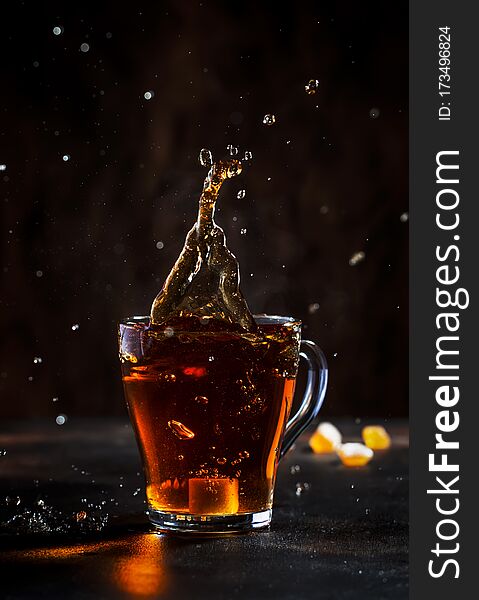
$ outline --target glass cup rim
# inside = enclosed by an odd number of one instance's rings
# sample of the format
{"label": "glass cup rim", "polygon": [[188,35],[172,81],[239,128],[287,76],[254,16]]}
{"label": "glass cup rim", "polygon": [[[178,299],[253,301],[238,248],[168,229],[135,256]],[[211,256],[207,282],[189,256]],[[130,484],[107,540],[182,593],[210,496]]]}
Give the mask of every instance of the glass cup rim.
{"label": "glass cup rim", "polygon": [[[257,314],[254,314],[253,317],[257,325],[278,325],[290,327],[296,326],[301,328],[302,321],[291,316],[271,315],[264,313]],[[142,316],[133,316],[120,320],[119,325],[129,327],[135,327],[149,324],[150,319],[150,315],[144,315]],[[182,330],[182,333],[189,333],[186,331]],[[196,330],[195,334],[199,333]]]}

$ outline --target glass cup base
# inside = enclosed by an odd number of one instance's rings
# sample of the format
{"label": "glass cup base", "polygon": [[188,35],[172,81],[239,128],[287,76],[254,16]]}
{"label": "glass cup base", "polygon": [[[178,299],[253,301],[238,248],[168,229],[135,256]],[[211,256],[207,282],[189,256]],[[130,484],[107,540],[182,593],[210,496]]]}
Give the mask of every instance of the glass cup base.
{"label": "glass cup base", "polygon": [[213,534],[239,532],[246,532],[267,527],[270,525],[273,510],[269,509],[264,511],[252,513],[245,513],[230,515],[198,515],[169,513],[151,509],[147,513],[150,521],[155,528],[163,532],[170,532],[204,534]]}

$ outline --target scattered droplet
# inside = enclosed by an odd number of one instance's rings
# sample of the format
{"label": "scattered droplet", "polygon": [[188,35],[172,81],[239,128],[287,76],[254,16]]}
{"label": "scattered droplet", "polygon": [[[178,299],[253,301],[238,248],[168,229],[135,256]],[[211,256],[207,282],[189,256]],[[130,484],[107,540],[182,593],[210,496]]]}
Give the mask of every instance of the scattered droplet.
{"label": "scattered droplet", "polygon": [[64,154],[62,158],[64,162],[65,162],[69,161],[71,157],[70,156],[69,154]]}
{"label": "scattered droplet", "polygon": [[308,308],[309,313],[312,314],[316,313],[319,309],[320,308],[320,304],[318,303],[311,303]]}
{"label": "scattered droplet", "polygon": [[87,515],[86,511],[82,511],[84,510],[77,512],[75,516],[77,522],[80,522],[84,520],[87,516]]}
{"label": "scattered droplet", "polygon": [[174,329],[171,327],[166,327],[164,331],[164,335],[169,338],[173,337],[174,335]]}
{"label": "scattered droplet", "polygon": [[89,51],[90,47],[88,43],[82,43],[80,47],[81,52],[85,53]]}
{"label": "scattered droplet", "polygon": [[209,362],[213,362],[215,359],[215,357],[213,356],[209,356],[208,359]]}
{"label": "scattered droplet", "polygon": [[247,229],[246,228],[242,228],[240,231],[241,236],[242,235],[246,235],[247,231]]}
{"label": "scattered droplet", "polygon": [[200,395],[195,397],[195,401],[199,403],[204,405],[208,404],[208,398]]}
{"label": "scattered droplet", "polygon": [[228,153],[229,151],[230,156],[235,156],[237,155],[239,151],[238,147],[231,144],[230,143],[227,147]]}
{"label": "scattered droplet", "polygon": [[238,453],[238,455],[241,459],[245,459],[250,457],[250,454],[247,450],[243,450]]}
{"label": "scattered droplet", "polygon": [[42,362],[42,358],[40,357],[34,357],[33,361],[35,365],[36,364],[41,364]]}
{"label": "scattered droplet", "polygon": [[227,462],[227,459],[224,457],[220,457],[222,458],[218,458],[217,461],[218,464],[223,465]]}
{"label": "scattered droplet", "polygon": [[80,327],[81,326],[77,323],[71,326],[71,330],[74,331],[78,331]]}
{"label": "scattered droplet", "polygon": [[175,420],[168,421],[168,426],[179,439],[184,440],[191,439],[195,437],[194,432],[190,430],[190,429],[180,422]]}
{"label": "scattered droplet", "polygon": [[263,118],[263,124],[269,126],[273,125],[276,121],[275,115],[273,114],[265,114]]}
{"label": "scattered droplet", "polygon": [[244,190],[239,190],[237,194],[237,199],[244,199],[246,195],[246,191],[243,189]]}
{"label": "scattered droplet", "polygon": [[296,496],[300,497],[302,493],[307,492],[310,488],[310,484],[305,482],[306,483],[296,483]]}
{"label": "scattered droplet", "polygon": [[58,397],[53,397],[52,400],[52,402],[56,402],[60,400],[59,399]]}
{"label": "scattered droplet", "polygon": [[409,216],[408,212],[403,212],[400,217],[400,221],[403,223],[407,222],[409,220]]}
{"label": "scattered droplet", "polygon": [[313,95],[318,91],[319,85],[319,81],[316,79],[311,79],[305,86],[305,90],[308,95]]}
{"label": "scattered droplet", "polygon": [[7,450],[3,449],[1,449],[0,452],[0,456],[5,456],[7,454]]}
{"label": "scattered droplet", "polygon": [[162,241],[158,241],[156,244],[156,248],[160,250],[164,248],[164,243]]}
{"label": "scattered droplet", "polygon": [[200,164],[204,167],[211,167],[213,163],[213,159],[211,151],[207,149],[204,148],[200,150],[199,159]]}
{"label": "scattered droplet", "polygon": [[251,161],[253,157],[253,155],[251,151],[245,151],[244,157],[244,161]]}
{"label": "scattered droplet", "polygon": [[378,108],[374,107],[370,109],[369,114],[370,118],[375,119],[377,119],[378,118],[380,114],[380,110]]}
{"label": "scattered droplet", "polygon": [[36,277],[41,278],[43,275],[43,271],[41,270],[37,270],[35,274],[36,274]]}
{"label": "scattered droplet", "polygon": [[349,260],[349,264],[350,266],[354,266],[361,262],[365,259],[365,253],[364,251],[360,251],[355,253],[351,256]]}
{"label": "scattered droplet", "polygon": [[144,92],[144,96],[145,100],[149,100],[153,98],[154,94],[155,93],[151,90]]}
{"label": "scattered droplet", "polygon": [[296,474],[300,472],[300,466],[296,464],[297,465],[292,465],[290,468],[290,473],[292,474]]}
{"label": "scattered droplet", "polygon": [[55,420],[57,425],[63,425],[66,423],[67,419],[66,415],[61,414],[57,416]]}
{"label": "scattered droplet", "polygon": [[184,460],[184,455],[180,454],[178,456],[178,460]]}
{"label": "scattered droplet", "polygon": [[0,171],[5,171],[7,169],[7,165],[5,164],[0,164]]}
{"label": "scattered droplet", "polygon": [[58,36],[62,34],[63,32],[63,28],[60,26],[56,26],[54,27],[53,28],[53,34],[56,36]]}

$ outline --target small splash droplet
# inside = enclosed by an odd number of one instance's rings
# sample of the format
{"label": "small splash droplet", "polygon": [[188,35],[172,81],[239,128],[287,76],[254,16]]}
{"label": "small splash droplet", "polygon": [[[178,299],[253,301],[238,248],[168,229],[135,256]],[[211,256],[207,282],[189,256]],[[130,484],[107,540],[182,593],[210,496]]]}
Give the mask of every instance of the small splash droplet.
{"label": "small splash droplet", "polygon": [[349,264],[350,266],[354,266],[361,262],[365,259],[365,253],[364,251],[360,251],[355,253],[351,256],[349,260]]}
{"label": "small splash droplet", "polygon": [[156,244],[156,248],[160,250],[164,248],[164,243],[162,241],[158,241]]}
{"label": "small splash droplet", "polygon": [[78,331],[80,327],[81,326],[77,323],[71,326],[72,331]]}
{"label": "small splash droplet", "polygon": [[244,161],[251,161],[253,157],[253,155],[251,151],[245,151],[244,157]]}
{"label": "small splash droplet", "polygon": [[240,231],[241,236],[242,235],[246,235],[247,231],[247,229],[246,228],[242,228]]}
{"label": "small splash droplet", "polygon": [[33,361],[35,365],[36,364],[41,364],[42,362],[42,358],[40,357],[34,357]]}
{"label": "small splash droplet", "polygon": [[77,522],[80,522],[86,519],[87,515],[86,511],[82,511],[84,510],[77,512],[75,516]]}
{"label": "small splash droplet", "polygon": [[370,109],[369,114],[370,118],[375,119],[377,119],[378,118],[380,114],[380,110],[378,108],[374,107]]}
{"label": "small splash droplet", "polygon": [[56,36],[58,36],[62,34],[63,32],[63,28],[60,26],[56,26],[54,27],[53,28],[53,34]]}
{"label": "small splash droplet", "polygon": [[209,362],[213,362],[215,359],[215,357],[213,356],[209,356],[208,359]]}
{"label": "small splash droplet", "polygon": [[52,402],[56,402],[60,399],[57,397],[53,397],[52,400]]}
{"label": "small splash droplet", "polygon": [[213,163],[213,159],[211,151],[207,149],[204,148],[200,150],[199,159],[200,164],[204,167],[211,167]]}
{"label": "small splash droplet", "polygon": [[227,459],[223,457],[219,458],[218,457],[217,462],[218,464],[223,465],[227,462]]}
{"label": "small splash droplet", "polygon": [[292,474],[296,474],[300,472],[300,466],[298,465],[292,465],[290,468],[290,473]]}
{"label": "small splash droplet", "polygon": [[409,216],[408,212],[403,212],[400,217],[400,221],[403,223],[407,222],[409,220]]}
{"label": "small splash droplet", "polygon": [[250,455],[248,451],[246,450],[242,450],[244,451],[240,451],[239,454],[238,454],[241,459],[245,459],[250,457]]}
{"label": "small splash droplet", "polygon": [[36,274],[36,277],[41,278],[43,275],[43,271],[41,270],[37,270],[35,274]]}
{"label": "small splash droplet", "polygon": [[316,79],[311,79],[305,86],[305,90],[308,95],[313,95],[318,91],[319,85],[319,81]]}
{"label": "small splash droplet", "polygon": [[7,165],[5,164],[0,164],[0,171],[5,171],[7,169]]}
{"label": "small splash droplet", "polygon": [[204,405],[208,404],[208,398],[204,396],[200,396],[200,395],[195,397],[195,401],[199,403]]}
{"label": "small splash droplet", "polygon": [[269,126],[273,125],[276,121],[276,118],[274,114],[265,114],[263,118],[263,124]]}
{"label": "small splash droplet", "polygon": [[178,460],[184,460],[184,455],[180,454],[178,456]]}
{"label": "small splash droplet", "polygon": [[318,303],[311,303],[308,308],[309,313],[312,314],[316,313],[320,308],[320,304]]}
{"label": "small splash droplet", "polygon": [[230,143],[227,147],[228,153],[229,151],[230,156],[235,156],[237,155],[239,151],[238,147],[231,144]]}
{"label": "small splash droplet", "polygon": [[62,158],[64,162],[68,162],[70,159],[70,155],[68,154],[64,154]]}
{"label": "small splash droplet", "polygon": [[89,51],[90,49],[90,47],[88,43],[82,43],[80,47],[81,52],[85,53]]}
{"label": "small splash droplet", "polygon": [[67,419],[66,415],[61,414],[57,416],[55,420],[57,425],[63,425],[66,423]]}
{"label": "small splash droplet", "polygon": [[151,90],[144,92],[144,96],[145,100],[149,100],[153,98],[154,96],[154,92]]}
{"label": "small splash droplet", "polygon": [[195,437],[195,433],[192,431],[182,423],[178,421],[174,420],[168,421],[168,426],[179,439],[183,440],[192,439]]}
{"label": "small splash droplet", "polygon": [[237,199],[244,199],[246,195],[246,191],[244,190],[239,190],[237,194]]}

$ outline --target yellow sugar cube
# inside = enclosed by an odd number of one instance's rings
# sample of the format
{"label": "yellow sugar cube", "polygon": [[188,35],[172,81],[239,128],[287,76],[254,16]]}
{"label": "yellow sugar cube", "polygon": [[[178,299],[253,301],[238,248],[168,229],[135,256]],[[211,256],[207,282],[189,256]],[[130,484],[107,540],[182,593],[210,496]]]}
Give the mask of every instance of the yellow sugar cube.
{"label": "yellow sugar cube", "polygon": [[380,426],[365,426],[362,431],[362,437],[366,445],[373,450],[381,450],[389,448],[391,444],[391,439],[384,427]]}
{"label": "yellow sugar cube", "polygon": [[364,466],[369,463],[373,456],[373,451],[365,445],[358,443],[347,443],[342,445],[337,449],[337,453],[343,464],[348,467],[357,467]]}
{"label": "yellow sugar cube", "polygon": [[309,440],[309,444],[314,453],[320,454],[325,453],[333,453],[341,444],[342,440],[342,436],[340,432],[332,423],[324,422],[319,425]]}

